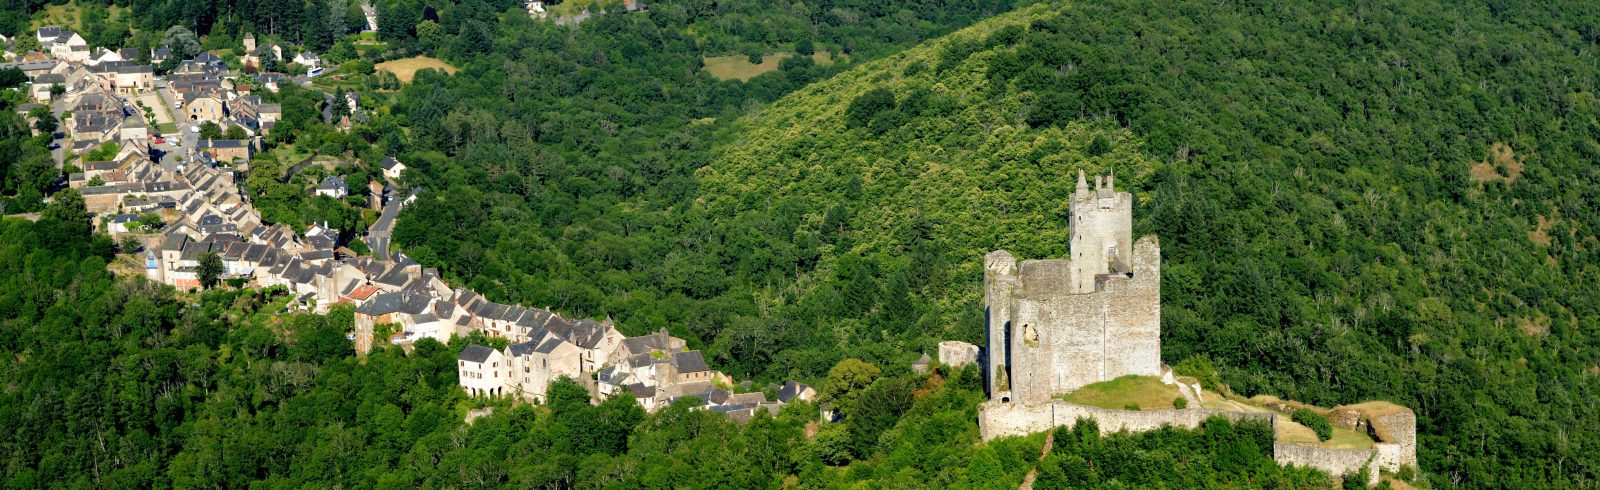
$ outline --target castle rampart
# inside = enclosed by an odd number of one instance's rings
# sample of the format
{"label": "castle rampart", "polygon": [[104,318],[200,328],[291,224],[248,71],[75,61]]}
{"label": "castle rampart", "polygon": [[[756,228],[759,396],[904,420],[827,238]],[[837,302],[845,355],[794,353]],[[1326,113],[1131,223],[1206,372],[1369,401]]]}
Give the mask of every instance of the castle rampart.
{"label": "castle rampart", "polygon": [[1261,420],[1273,424],[1276,414],[1269,412],[1244,412],[1208,409],[1125,410],[1109,409],[1077,404],[1058,399],[1043,403],[984,403],[979,410],[981,436],[985,440],[1009,436],[1017,436],[1052,430],[1056,427],[1073,425],[1079,419],[1095,420],[1103,436],[1122,431],[1141,432],[1168,426],[1193,429],[1198,427],[1206,420],[1214,416],[1221,416],[1235,421],[1246,420]]}

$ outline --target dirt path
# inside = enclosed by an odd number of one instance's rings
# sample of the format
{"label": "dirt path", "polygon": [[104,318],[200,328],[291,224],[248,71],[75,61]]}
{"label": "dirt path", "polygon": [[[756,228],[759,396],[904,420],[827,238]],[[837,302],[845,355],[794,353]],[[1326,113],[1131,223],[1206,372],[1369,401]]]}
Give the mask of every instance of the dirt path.
{"label": "dirt path", "polygon": [[1189,385],[1179,382],[1176,385],[1180,394],[1187,400],[1188,406],[1198,408],[1202,407],[1202,400]]}
{"label": "dirt path", "polygon": [[[1037,474],[1037,465],[1032,470],[1031,468],[1018,490],[1032,490]],[[1041,450],[1039,461],[1042,461],[1050,452],[1053,446],[1054,431],[1052,429],[1048,434]]]}

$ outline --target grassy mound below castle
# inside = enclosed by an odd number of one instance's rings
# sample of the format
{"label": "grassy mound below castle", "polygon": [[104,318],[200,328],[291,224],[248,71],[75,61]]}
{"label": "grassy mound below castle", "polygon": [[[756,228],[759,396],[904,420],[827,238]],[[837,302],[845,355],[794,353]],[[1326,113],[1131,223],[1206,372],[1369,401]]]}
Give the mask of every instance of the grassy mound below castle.
{"label": "grassy mound below castle", "polygon": [[1066,401],[1073,403],[1111,409],[1127,409],[1136,408],[1142,410],[1175,408],[1175,400],[1183,397],[1176,385],[1163,384],[1160,379],[1152,376],[1127,375],[1112,380],[1089,384],[1060,397]]}

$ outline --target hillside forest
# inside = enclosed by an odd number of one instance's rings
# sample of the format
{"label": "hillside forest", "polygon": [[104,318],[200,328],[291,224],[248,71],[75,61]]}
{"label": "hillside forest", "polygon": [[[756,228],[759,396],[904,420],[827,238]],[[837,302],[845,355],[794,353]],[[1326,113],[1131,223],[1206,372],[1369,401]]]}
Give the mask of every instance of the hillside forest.
{"label": "hillside forest", "polygon": [[[815,426],[803,407],[743,426],[685,409],[645,415],[617,402],[508,408],[466,426],[459,417],[475,403],[453,388],[453,343],[354,359],[331,339],[349,317],[276,317],[270,292],[222,291],[187,300],[103,272],[110,247],[47,255],[52,240],[93,241],[50,220],[5,223],[7,277],[50,287],[4,287],[5,381],[27,388],[0,393],[6,433],[6,480],[128,486],[258,481],[267,486],[452,486],[657,487],[1014,486],[1032,469],[1039,487],[1327,487],[1327,476],[1272,465],[1269,429],[1214,421],[1202,429],[1094,439],[1090,427],[1061,428],[1041,463],[1042,434],[976,446],[975,405],[983,396],[975,372],[945,369],[917,376],[905,366],[943,339],[982,343],[980,256],[999,247],[1028,258],[1066,255],[1065,197],[1078,172],[1110,173],[1137,198],[1135,233],[1159,236],[1163,252],[1163,362],[1216,368],[1217,387],[1329,405],[1384,398],[1415,409],[1423,486],[1584,488],[1600,479],[1600,348],[1597,279],[1600,182],[1600,101],[1595,98],[1600,11],[1541,2],[1025,2],[1021,4],[857,2],[787,3],[662,1],[641,12],[598,15],[572,27],[531,20],[516,6],[470,0],[416,12],[416,28],[385,34],[395,54],[428,53],[461,68],[454,76],[426,70],[398,90],[363,90],[382,107],[347,143],[352,154],[398,155],[422,197],[401,216],[394,240],[405,253],[495,300],[548,307],[572,316],[612,317],[630,335],[666,328],[737,379],[810,381],[851,412],[844,423]],[[702,71],[706,55],[804,50],[848,55],[830,66],[799,56],[747,82],[719,80]],[[871,366],[867,384],[834,382],[840,366]],[[222,14],[222,36],[261,24]]]}

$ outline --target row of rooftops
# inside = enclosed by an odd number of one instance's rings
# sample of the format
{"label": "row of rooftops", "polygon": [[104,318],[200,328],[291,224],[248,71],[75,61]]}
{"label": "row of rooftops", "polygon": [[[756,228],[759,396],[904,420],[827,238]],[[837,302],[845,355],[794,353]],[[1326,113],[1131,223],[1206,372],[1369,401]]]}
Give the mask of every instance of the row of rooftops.
{"label": "row of rooftops", "polygon": [[[565,343],[584,349],[597,349],[614,327],[594,319],[570,320],[548,310],[496,303],[469,289],[452,290],[439,279],[437,270],[425,268],[401,254],[391,261],[362,257],[340,259],[334,252],[338,231],[316,226],[303,237],[284,225],[255,225],[242,235],[235,217],[216,214],[222,203],[232,203],[230,209],[247,217],[254,214],[247,203],[239,201],[231,178],[223,178],[223,171],[206,164],[178,170],[184,181],[141,183],[147,190],[194,188],[184,199],[184,218],[170,227],[160,250],[178,252],[181,270],[206,253],[218,253],[224,261],[250,264],[257,271],[293,284],[311,284],[332,279],[336,268],[348,266],[359,270],[366,278],[348,281],[340,290],[340,295],[357,303],[357,313],[374,316],[395,313],[410,315],[415,324],[451,319],[496,322],[524,330],[527,340],[507,348],[512,355],[552,352]],[[734,394],[703,381],[656,387],[636,382],[624,385],[631,393],[667,400],[688,397],[700,399],[706,408],[739,417],[760,409],[774,410],[785,400],[770,404],[759,394]],[[621,348],[635,354],[617,361],[640,367],[653,363],[667,365],[680,374],[711,371],[700,351],[681,351],[681,341],[662,333],[622,339]],[[467,360],[484,348],[469,346],[462,356]],[[805,386],[792,382],[784,388],[790,391]],[[656,358],[651,351],[662,351],[668,354]],[[196,241],[187,232],[205,237]]]}

